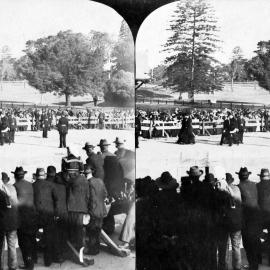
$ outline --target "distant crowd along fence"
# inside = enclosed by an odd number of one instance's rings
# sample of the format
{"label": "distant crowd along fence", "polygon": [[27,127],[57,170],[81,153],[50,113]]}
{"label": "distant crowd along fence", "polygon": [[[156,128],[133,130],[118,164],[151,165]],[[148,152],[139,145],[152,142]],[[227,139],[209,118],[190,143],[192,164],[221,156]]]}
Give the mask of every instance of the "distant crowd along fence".
{"label": "distant crowd along fence", "polygon": [[238,102],[218,101],[214,103],[209,100],[197,101],[193,102],[181,100],[166,99],[150,98],[145,98],[137,97],[136,99],[136,103],[139,104],[144,105],[142,104],[148,105],[146,104],[155,105],[162,105],[181,106],[194,107],[198,108],[211,109],[222,109],[226,108],[231,109],[242,109],[246,108],[255,109],[270,109],[270,107],[265,105],[266,104],[250,103]]}
{"label": "distant crowd along fence", "polygon": [[[100,123],[98,118],[96,117],[83,117],[79,118],[75,117],[68,117],[69,121],[69,128],[76,129],[93,129],[97,128],[116,129],[125,129],[134,128],[135,124],[135,117],[133,116],[128,116],[126,117],[125,117],[106,118],[104,122]],[[37,124],[34,120],[34,117],[33,119],[21,118],[17,118],[17,126],[19,131],[23,131],[34,130]],[[52,121],[52,127],[55,128],[58,121],[58,119],[55,120],[57,121]]]}
{"label": "distant crowd along fence", "polygon": [[[177,121],[156,121],[144,120],[141,124],[142,135],[144,138],[157,137],[176,137],[181,129],[181,122]],[[223,120],[219,120],[211,122],[212,121],[201,121],[198,119],[192,119],[192,125],[194,134],[199,135],[217,135],[222,133],[223,127]],[[265,130],[265,123],[263,119],[247,119],[245,125],[246,132],[254,132],[261,131]]]}

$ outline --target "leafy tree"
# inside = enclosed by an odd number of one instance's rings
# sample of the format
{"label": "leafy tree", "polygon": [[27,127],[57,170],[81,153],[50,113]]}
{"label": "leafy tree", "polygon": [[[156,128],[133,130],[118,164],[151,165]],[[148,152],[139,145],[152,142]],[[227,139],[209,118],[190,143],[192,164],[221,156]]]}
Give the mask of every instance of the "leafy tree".
{"label": "leafy tree", "polygon": [[270,91],[270,40],[268,41],[262,41],[258,42],[257,46],[257,50],[255,51],[257,55],[247,62],[245,66],[248,74],[249,78],[257,80],[260,86]]}
{"label": "leafy tree", "polygon": [[28,81],[30,85],[38,89],[41,93],[50,92],[60,95],[65,95],[66,99],[66,105],[70,107],[70,97],[90,93],[94,94],[97,92],[102,91],[103,87],[104,75],[103,68],[105,61],[105,48],[103,42],[107,35],[97,32],[92,32],[88,38],[80,33],[74,33],[70,31],[60,31],[56,36],[50,36],[33,41],[28,41],[26,44],[25,55],[17,63],[19,73],[23,74]]}
{"label": "leafy tree", "polygon": [[123,20],[121,24],[118,40],[115,45],[113,49],[112,56],[114,59],[114,71],[116,72],[122,70],[129,72],[134,72],[134,43],[133,39],[132,34],[129,27],[125,21]]}
{"label": "leafy tree", "polygon": [[244,59],[242,49],[238,46],[237,46],[233,49],[232,54],[232,59],[230,63],[227,67],[230,78],[231,84],[231,88],[233,92],[233,89],[234,81],[243,81],[247,79],[247,76],[245,68],[246,59]]}
{"label": "leafy tree", "polygon": [[104,97],[105,101],[111,104],[119,106],[124,106],[129,105],[134,103],[134,74],[132,73],[121,70],[116,73],[115,73],[111,79],[107,81],[104,87]]}
{"label": "leafy tree", "polygon": [[206,92],[221,88],[221,81],[218,80],[219,76],[212,80],[209,75],[215,71],[214,65],[218,62],[213,56],[213,53],[217,50],[219,41],[217,37],[217,21],[215,17],[213,8],[204,0],[184,0],[178,2],[169,30],[173,33],[164,46],[164,50],[170,55],[166,59],[167,69],[166,76],[168,77],[167,82],[168,85],[173,87],[180,92],[188,91],[190,99],[194,99],[194,92],[205,91]]}
{"label": "leafy tree", "polygon": [[157,83],[161,83],[161,85],[164,81],[164,79],[166,72],[166,66],[161,64],[162,65],[158,65],[158,66],[153,68],[152,73],[153,74],[149,74],[153,76],[153,82]]}

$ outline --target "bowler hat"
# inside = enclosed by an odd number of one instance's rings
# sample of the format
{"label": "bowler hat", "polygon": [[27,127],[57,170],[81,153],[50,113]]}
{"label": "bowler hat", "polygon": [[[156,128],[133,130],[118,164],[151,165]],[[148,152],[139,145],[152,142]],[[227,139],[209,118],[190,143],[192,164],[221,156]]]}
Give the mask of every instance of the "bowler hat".
{"label": "bowler hat", "polygon": [[179,185],[176,180],[176,179],[172,177],[170,173],[167,171],[166,171],[162,173],[160,177],[156,179],[156,185],[160,188],[165,190],[176,189]]}
{"label": "bowler hat", "polygon": [[15,171],[13,172],[12,173],[16,175],[23,175],[27,173],[27,171],[24,171],[23,167],[16,167]]}
{"label": "bowler hat", "polygon": [[86,142],[84,147],[82,149],[86,150],[90,148],[93,149],[96,147],[89,142]]}
{"label": "bowler hat", "polygon": [[259,173],[258,176],[260,176],[262,178],[266,178],[270,179],[270,174],[268,169],[265,168],[261,169],[260,175]]}
{"label": "bowler hat", "polygon": [[208,173],[210,174],[206,174],[205,177],[204,182],[207,183],[211,183],[211,184],[216,182],[217,180],[212,173]]}
{"label": "bowler hat", "polygon": [[114,142],[116,144],[125,144],[123,143],[127,140],[124,140],[118,137],[117,136]]}
{"label": "bowler hat", "polygon": [[106,139],[101,139],[99,144],[96,146],[106,146],[110,145],[107,141]]}
{"label": "bowler hat", "polygon": [[34,175],[37,180],[40,179],[45,179],[46,178],[46,174],[44,169],[42,168],[38,168],[37,167],[36,172]]}
{"label": "bowler hat", "polygon": [[242,176],[246,176],[251,174],[252,173],[248,171],[247,167],[241,167],[239,171],[240,172],[234,172],[237,174]]}
{"label": "bowler hat", "polygon": [[202,170],[199,170],[198,166],[194,166],[190,167],[189,171],[186,171],[188,175],[193,176],[200,176],[204,173],[203,172]]}

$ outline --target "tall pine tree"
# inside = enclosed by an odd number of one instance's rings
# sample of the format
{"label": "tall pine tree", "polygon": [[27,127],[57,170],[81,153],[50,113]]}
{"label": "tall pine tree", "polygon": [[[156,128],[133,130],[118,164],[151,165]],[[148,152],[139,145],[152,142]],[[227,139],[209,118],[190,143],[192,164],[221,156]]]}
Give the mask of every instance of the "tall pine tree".
{"label": "tall pine tree", "polygon": [[174,13],[169,30],[173,33],[169,38],[164,46],[164,51],[168,52],[168,57],[166,58],[167,70],[166,74],[167,80],[167,85],[170,86],[181,93],[184,92],[189,92],[189,99],[194,99],[194,93],[203,91],[204,92],[209,92],[215,90],[221,89],[222,86],[220,76],[216,76],[215,64],[218,62],[213,56],[218,48],[219,40],[217,36],[217,21],[215,17],[213,8],[204,0],[182,0],[178,2],[177,7]]}

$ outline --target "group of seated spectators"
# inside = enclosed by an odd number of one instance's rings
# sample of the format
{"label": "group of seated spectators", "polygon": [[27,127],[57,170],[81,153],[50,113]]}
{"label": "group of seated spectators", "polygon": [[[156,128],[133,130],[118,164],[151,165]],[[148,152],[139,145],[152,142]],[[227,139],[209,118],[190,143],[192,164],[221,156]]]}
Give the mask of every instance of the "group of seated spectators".
{"label": "group of seated spectators", "polygon": [[[264,168],[257,172],[259,182],[255,183],[249,179],[251,172],[245,167],[241,168],[237,173],[240,183],[236,185],[233,175],[229,173],[221,166],[215,166],[210,174],[207,167],[205,174],[196,165],[187,170],[187,176],[182,177],[179,185],[176,179],[168,172],[163,172],[160,177],[154,180],[149,176],[144,178],[136,179],[136,233],[137,269],[200,270],[224,270],[231,269],[238,270],[243,269],[258,270],[259,265],[265,262],[265,256],[268,260],[270,266],[270,175],[269,170]],[[247,257],[248,266],[244,265],[242,243]],[[232,263],[232,268],[228,265]]]}
{"label": "group of seated spectators", "polygon": [[134,152],[124,147],[125,140],[116,137],[115,143],[116,153],[111,153],[108,149],[109,144],[104,138],[99,142],[100,152],[94,152],[95,146],[88,142],[83,147],[88,157],[85,164],[72,147],[68,147],[68,155],[62,159],[61,171],[57,172],[54,166],[48,166],[47,171],[43,168],[37,168],[30,181],[28,180],[27,173],[22,167],[18,167],[13,171],[15,183],[14,185],[7,172],[0,173],[0,265],[3,270],[3,247],[5,236],[7,241],[8,259],[8,266],[10,270],[17,269],[18,265],[16,248],[17,238],[22,255],[24,265],[19,265],[19,268],[32,270],[38,259],[38,251],[42,252],[44,256],[44,265],[48,267],[54,262],[62,263],[66,260],[71,260],[85,267],[93,264],[94,260],[86,255],[97,255],[100,250],[100,238],[105,235],[105,243],[108,243],[109,235],[113,233],[115,229],[114,216],[121,213],[128,214],[121,232],[120,239],[124,244],[125,248],[130,247],[135,236],[135,197],[133,188],[135,175],[135,156]]}

